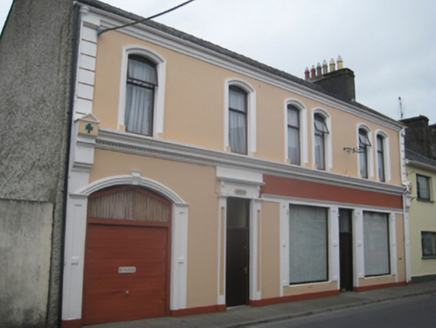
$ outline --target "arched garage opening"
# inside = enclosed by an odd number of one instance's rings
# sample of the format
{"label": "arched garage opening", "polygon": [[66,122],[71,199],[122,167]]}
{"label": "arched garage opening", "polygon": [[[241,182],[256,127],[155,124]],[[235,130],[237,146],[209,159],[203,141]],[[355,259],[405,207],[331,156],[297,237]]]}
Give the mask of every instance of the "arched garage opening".
{"label": "arched garage opening", "polygon": [[164,198],[139,186],[129,185],[122,185],[97,191],[89,195],[85,249],[82,313],[82,324],[91,324],[142,319],[169,315],[170,303],[171,251],[171,233],[172,203]]}

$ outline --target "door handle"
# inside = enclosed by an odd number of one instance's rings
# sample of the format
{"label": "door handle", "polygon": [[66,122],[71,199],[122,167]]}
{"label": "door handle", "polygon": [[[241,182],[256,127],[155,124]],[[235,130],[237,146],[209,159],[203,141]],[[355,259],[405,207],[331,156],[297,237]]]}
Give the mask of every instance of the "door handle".
{"label": "door handle", "polygon": [[244,273],[247,274],[248,272],[248,267],[244,267]]}

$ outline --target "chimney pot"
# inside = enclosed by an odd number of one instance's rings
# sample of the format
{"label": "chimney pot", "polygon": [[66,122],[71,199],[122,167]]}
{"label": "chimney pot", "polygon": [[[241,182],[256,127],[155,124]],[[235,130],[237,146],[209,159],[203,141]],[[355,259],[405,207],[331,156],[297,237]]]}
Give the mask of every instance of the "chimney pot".
{"label": "chimney pot", "polygon": [[310,72],[308,67],[307,66],[304,73],[305,75],[305,80],[308,80],[310,77]]}
{"label": "chimney pot", "polygon": [[338,56],[337,62],[337,66],[338,70],[341,69],[343,69],[343,61],[341,57],[342,56]]}
{"label": "chimney pot", "polygon": [[334,62],[333,57],[330,61],[330,72],[336,71],[335,70],[335,60]]}
{"label": "chimney pot", "polygon": [[328,65],[325,59],[323,62],[323,66],[322,68],[323,74],[327,74],[328,72]]}
{"label": "chimney pot", "polygon": [[316,70],[314,64],[311,69],[311,78],[315,78],[316,76]]}
{"label": "chimney pot", "polygon": [[318,63],[316,69],[317,77],[320,77],[322,74],[322,70],[321,65],[322,64]]}

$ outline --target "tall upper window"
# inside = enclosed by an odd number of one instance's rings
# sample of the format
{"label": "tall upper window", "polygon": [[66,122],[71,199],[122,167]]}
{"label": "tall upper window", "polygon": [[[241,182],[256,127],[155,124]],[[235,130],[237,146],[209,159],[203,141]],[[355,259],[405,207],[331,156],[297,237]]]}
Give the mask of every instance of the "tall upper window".
{"label": "tall upper window", "polygon": [[300,127],[299,110],[294,106],[288,104],[287,111],[287,125],[288,147],[288,157],[291,164],[300,165]]}
{"label": "tall upper window", "polygon": [[156,70],[156,65],[147,59],[137,55],[130,55],[128,60],[125,115],[124,122],[126,127],[126,131],[150,136],[153,135],[153,116],[154,108],[155,90],[158,84]]}
{"label": "tall upper window", "polygon": [[368,149],[371,145],[370,141],[369,140],[367,132],[363,129],[359,129],[359,157],[360,173],[363,178],[368,178]]}
{"label": "tall upper window", "polygon": [[229,145],[232,152],[243,154],[247,154],[247,93],[242,89],[233,85],[229,87]]}
{"label": "tall upper window", "polygon": [[381,135],[377,135],[377,160],[378,172],[378,176],[380,181],[384,182],[386,181],[385,174],[385,168],[384,161],[385,163],[385,158],[384,151],[385,153],[384,146],[384,139]]}
{"label": "tall upper window", "polygon": [[314,132],[315,142],[315,163],[318,169],[325,170],[326,164],[325,157],[325,146],[326,140],[325,136],[329,133],[324,117],[319,114],[314,114],[314,126],[315,134]]}
{"label": "tall upper window", "polygon": [[417,196],[418,200],[430,201],[430,178],[426,176],[420,175],[416,175],[417,183]]}

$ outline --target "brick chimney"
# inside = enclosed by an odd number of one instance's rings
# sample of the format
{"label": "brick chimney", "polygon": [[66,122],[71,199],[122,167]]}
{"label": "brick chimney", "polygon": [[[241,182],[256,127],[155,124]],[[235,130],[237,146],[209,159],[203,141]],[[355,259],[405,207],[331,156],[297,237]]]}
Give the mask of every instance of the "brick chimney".
{"label": "brick chimney", "polygon": [[[329,64],[330,68],[330,72],[328,72],[328,66],[326,61],[324,60],[322,67],[319,62],[315,71],[315,66],[312,67],[311,75],[308,68],[306,68],[305,75],[305,79],[320,86],[328,92],[335,95],[340,98],[350,101],[355,101],[355,76],[353,71],[347,68],[343,68],[343,59],[339,56],[337,60],[337,70],[335,61],[332,58]],[[316,72],[316,75],[312,74]]]}
{"label": "brick chimney", "polygon": [[405,140],[406,149],[409,149],[424,156],[432,158],[432,152],[432,134],[433,126],[429,126],[429,119],[425,116],[420,115],[420,116],[415,117],[402,120],[400,121],[407,126]]}

